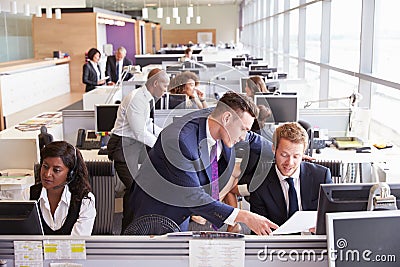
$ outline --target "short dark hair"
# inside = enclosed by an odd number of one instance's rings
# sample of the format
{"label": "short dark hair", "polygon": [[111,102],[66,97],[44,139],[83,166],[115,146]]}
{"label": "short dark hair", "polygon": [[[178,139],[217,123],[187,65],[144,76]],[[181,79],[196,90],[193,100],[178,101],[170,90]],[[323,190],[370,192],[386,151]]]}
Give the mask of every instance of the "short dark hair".
{"label": "short dark hair", "polygon": [[95,54],[99,53],[100,57],[101,56],[101,52],[99,50],[95,48],[92,48],[88,51],[87,55],[90,60],[94,60],[93,59],[95,55]]}
{"label": "short dark hair", "polygon": [[244,112],[248,112],[252,117],[257,118],[258,116],[258,108],[255,104],[251,98],[245,95],[239,95],[238,93],[231,91],[227,91],[221,98],[218,102],[216,107],[213,112],[215,114],[219,114],[229,110],[233,110],[234,111],[241,117]]}

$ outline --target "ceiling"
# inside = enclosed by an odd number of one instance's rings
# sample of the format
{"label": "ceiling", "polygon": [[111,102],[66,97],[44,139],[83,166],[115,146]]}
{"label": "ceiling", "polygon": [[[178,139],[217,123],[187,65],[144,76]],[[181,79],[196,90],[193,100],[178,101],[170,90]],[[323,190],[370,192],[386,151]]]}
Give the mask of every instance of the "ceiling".
{"label": "ceiling", "polygon": [[243,0],[86,0],[86,7],[96,7],[105,9],[118,11],[131,10],[138,10],[144,7],[145,3],[147,7],[158,7],[160,2],[161,7],[174,7],[176,3],[177,7],[183,6],[184,7],[190,4],[194,6],[215,5],[227,5],[225,4],[233,5],[237,5]]}

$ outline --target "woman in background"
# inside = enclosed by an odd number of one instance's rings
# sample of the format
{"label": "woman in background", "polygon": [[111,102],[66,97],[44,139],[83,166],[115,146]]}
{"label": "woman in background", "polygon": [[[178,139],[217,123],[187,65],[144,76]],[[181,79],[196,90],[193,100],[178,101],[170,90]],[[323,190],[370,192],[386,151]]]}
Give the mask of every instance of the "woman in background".
{"label": "woman in background", "polygon": [[86,86],[85,92],[88,92],[92,90],[97,86],[103,85],[106,83],[106,79],[101,79],[101,73],[100,68],[98,63],[100,59],[101,55],[100,51],[96,48],[92,48],[88,51],[87,55],[89,60],[83,65],[83,69],[82,82],[87,85]]}
{"label": "woman in background", "polygon": [[95,196],[90,192],[91,188],[88,178],[88,172],[80,151],[70,144],[64,141],[58,141],[47,144],[40,152],[40,175],[41,183],[31,186],[30,191],[30,200],[38,200],[40,215],[44,232],[47,235],[62,235],[85,236],[90,236],[92,231],[96,215],[95,202]]}
{"label": "woman in background", "polygon": [[263,92],[261,93],[267,92],[265,93],[269,92],[267,88],[266,87],[264,80],[259,76],[251,76],[246,82],[246,86],[245,91],[246,89],[246,95],[252,98],[253,98],[256,93],[259,92]]}
{"label": "woman in background", "polygon": [[205,94],[197,88],[199,83],[199,79],[196,74],[191,72],[187,71],[177,75],[170,81],[169,88],[169,92],[172,94],[186,94],[187,98],[185,108],[192,109],[197,109],[207,108],[208,106],[205,100]]}

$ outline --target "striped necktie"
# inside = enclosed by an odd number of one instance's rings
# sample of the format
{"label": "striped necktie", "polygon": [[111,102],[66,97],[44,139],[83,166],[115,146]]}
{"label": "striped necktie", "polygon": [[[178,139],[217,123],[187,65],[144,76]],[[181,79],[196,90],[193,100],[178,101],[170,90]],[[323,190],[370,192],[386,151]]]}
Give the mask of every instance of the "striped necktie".
{"label": "striped necktie", "polygon": [[211,195],[215,200],[219,200],[219,193],[218,174],[218,169],[217,150],[217,144],[216,142],[214,146],[213,144],[210,154],[210,159],[212,172],[211,183]]}

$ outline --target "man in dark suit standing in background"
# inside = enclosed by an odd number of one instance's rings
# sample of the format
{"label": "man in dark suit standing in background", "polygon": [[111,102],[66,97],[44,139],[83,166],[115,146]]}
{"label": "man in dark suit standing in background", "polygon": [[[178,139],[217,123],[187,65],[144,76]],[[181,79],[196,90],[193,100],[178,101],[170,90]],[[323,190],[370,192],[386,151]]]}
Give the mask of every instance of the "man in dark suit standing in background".
{"label": "man in dark suit standing in background", "polygon": [[260,136],[249,131],[257,114],[258,109],[251,99],[233,92],[227,92],[219,101],[214,109],[204,109],[190,113],[178,119],[164,129],[159,136],[154,147],[149,151],[149,156],[144,162],[135,177],[135,185],[131,187],[130,206],[134,219],[149,214],[158,214],[168,217],[180,225],[182,230],[187,230],[188,217],[193,214],[202,216],[213,224],[215,228],[219,228],[224,224],[233,225],[238,222],[243,222],[257,234],[264,235],[271,233],[271,228],[278,227],[266,218],[245,210],[237,209],[220,202],[218,198],[219,191],[230,178],[235,164],[235,150],[231,148],[238,142],[245,140],[249,143],[250,149],[253,153],[259,153],[261,158],[272,158],[271,144]]}
{"label": "man in dark suit standing in background", "polygon": [[280,226],[285,222],[298,210],[317,210],[319,191],[320,184],[332,183],[331,174],[328,168],[315,164],[307,162],[301,162],[308,143],[308,136],[305,130],[300,124],[294,122],[284,124],[278,127],[273,134],[273,151],[275,155],[275,163],[270,169],[268,174],[262,184],[254,191],[250,193],[250,210],[253,212],[268,218]]}
{"label": "man in dark suit standing in background", "polygon": [[[118,81],[121,77],[122,74],[123,76],[123,67],[132,65],[132,61],[126,58],[126,49],[123,47],[119,47],[116,52],[114,56],[108,56],[107,58],[105,76],[110,78],[107,79],[107,84],[112,85],[118,82]],[[128,72],[125,77],[124,81],[131,79],[133,75],[132,74]]]}

